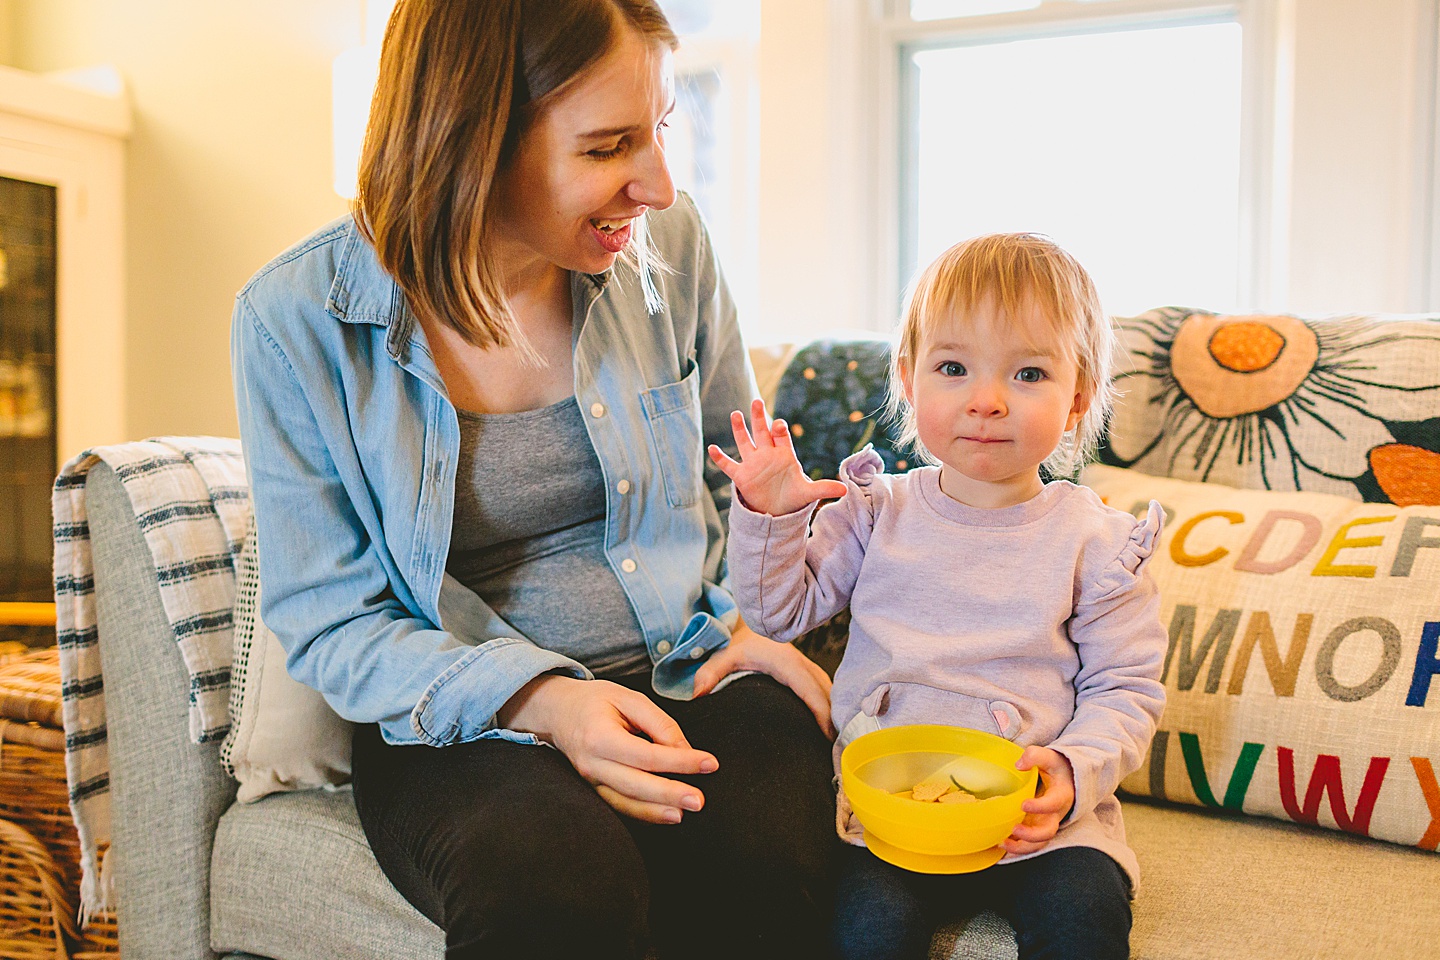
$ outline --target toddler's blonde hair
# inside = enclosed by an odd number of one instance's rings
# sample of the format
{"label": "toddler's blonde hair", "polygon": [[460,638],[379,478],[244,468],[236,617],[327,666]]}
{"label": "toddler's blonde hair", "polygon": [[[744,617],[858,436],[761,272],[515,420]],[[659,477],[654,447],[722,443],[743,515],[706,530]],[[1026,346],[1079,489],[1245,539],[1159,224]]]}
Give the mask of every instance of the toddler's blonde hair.
{"label": "toddler's blonde hair", "polygon": [[1078,367],[1077,391],[1089,404],[1077,427],[1066,434],[1044,465],[1053,476],[1072,477],[1093,453],[1105,427],[1114,400],[1110,372],[1116,340],[1110,321],[1102,309],[1093,281],[1076,259],[1046,236],[1030,233],[980,235],[951,246],[916,276],[909,290],[891,363],[888,411],[901,428],[900,446],[910,445],[919,459],[932,465],[939,462],[919,440],[914,412],[905,400],[901,375],[911,375],[925,338],[941,321],[965,322],[971,313],[991,297],[1005,320],[1012,322],[1025,308],[1033,305],[1047,327],[1043,332]]}

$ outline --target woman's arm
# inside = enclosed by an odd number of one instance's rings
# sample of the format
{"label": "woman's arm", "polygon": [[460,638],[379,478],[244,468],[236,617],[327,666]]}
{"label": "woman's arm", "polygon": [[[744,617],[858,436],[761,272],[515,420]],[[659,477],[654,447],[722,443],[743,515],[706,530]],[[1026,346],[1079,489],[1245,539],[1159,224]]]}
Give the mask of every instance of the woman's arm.
{"label": "woman's arm", "polygon": [[[244,292],[237,300],[232,328],[232,357],[239,418],[262,552],[263,618],[287,649],[287,667],[297,679],[321,692],[338,714],[356,722],[379,722],[388,741],[439,745],[495,734],[495,715],[511,696],[534,677],[553,671],[588,677],[582,665],[529,643],[476,597],[467,597],[457,618],[466,621],[462,638],[415,614],[402,597],[403,579],[388,551],[375,542],[384,533],[345,411],[337,362],[295,365]],[[393,456],[416,458],[415,471],[424,469],[417,453],[397,450]]]}

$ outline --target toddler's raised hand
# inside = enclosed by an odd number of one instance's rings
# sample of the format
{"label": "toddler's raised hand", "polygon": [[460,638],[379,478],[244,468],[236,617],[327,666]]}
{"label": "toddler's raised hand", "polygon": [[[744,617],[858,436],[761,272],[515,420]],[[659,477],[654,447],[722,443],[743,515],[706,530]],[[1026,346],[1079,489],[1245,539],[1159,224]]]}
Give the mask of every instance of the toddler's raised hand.
{"label": "toddler's raised hand", "polygon": [[844,483],[833,480],[813,481],[805,475],[796,456],[788,426],[784,420],[768,421],[763,400],[755,399],[752,404],[750,429],[740,411],[732,412],[731,421],[740,461],[734,460],[713,444],[709,448],[709,456],[732,481],[747,507],[757,512],[778,516],[792,513],[820,500],[845,496]]}

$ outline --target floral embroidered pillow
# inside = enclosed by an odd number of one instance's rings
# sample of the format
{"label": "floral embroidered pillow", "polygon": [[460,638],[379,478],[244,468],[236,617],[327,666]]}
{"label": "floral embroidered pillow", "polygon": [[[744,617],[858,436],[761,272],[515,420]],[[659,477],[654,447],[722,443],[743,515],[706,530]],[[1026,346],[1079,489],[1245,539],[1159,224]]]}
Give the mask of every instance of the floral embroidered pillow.
{"label": "floral embroidered pillow", "polygon": [[1161,594],[1161,617],[1169,638],[1163,676],[1168,702],[1145,765],[1122,783],[1125,792],[1332,828],[1435,851],[1440,833],[1440,507],[1365,503],[1324,493],[1256,491],[1149,476],[1135,471],[1092,464],[1083,479],[1115,508],[1139,513],[1157,499],[1166,511],[1167,523],[1150,568]]}
{"label": "floral embroidered pillow", "polygon": [[888,473],[904,472],[914,465],[912,457],[895,445],[894,432],[884,421],[890,353],[889,341],[875,337],[856,337],[845,339],[822,339],[806,344],[790,358],[780,378],[770,413],[789,420],[798,459],[812,479],[836,478],[840,461],[870,444],[882,458]]}
{"label": "floral embroidered pillow", "polygon": [[1310,321],[1288,316],[1222,316],[1188,309],[1164,308],[1116,321],[1122,349],[1115,382],[1121,394],[1101,461],[1159,476],[1212,481],[1249,489],[1303,490],[1400,505],[1440,503],[1440,319],[1354,317]]}

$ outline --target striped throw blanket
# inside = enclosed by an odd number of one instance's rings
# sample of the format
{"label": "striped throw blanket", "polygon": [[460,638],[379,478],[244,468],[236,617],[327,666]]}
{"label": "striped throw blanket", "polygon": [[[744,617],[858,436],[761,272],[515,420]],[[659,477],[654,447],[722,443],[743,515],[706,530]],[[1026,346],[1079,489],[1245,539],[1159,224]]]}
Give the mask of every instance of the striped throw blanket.
{"label": "striped throw blanket", "polygon": [[66,463],[52,490],[57,638],[60,656],[68,789],[82,854],[81,922],[93,912],[113,907],[108,871],[101,871],[96,852],[110,841],[109,774],[104,697],[85,486],[88,471],[99,462],[109,465],[123,485],[155,565],[162,604],[189,675],[189,729],[195,743],[222,740],[229,729],[228,692],[232,654],[232,609],[235,597],[235,563],[247,529],[250,504],[239,440],[203,437],[170,437],[89,449]]}

